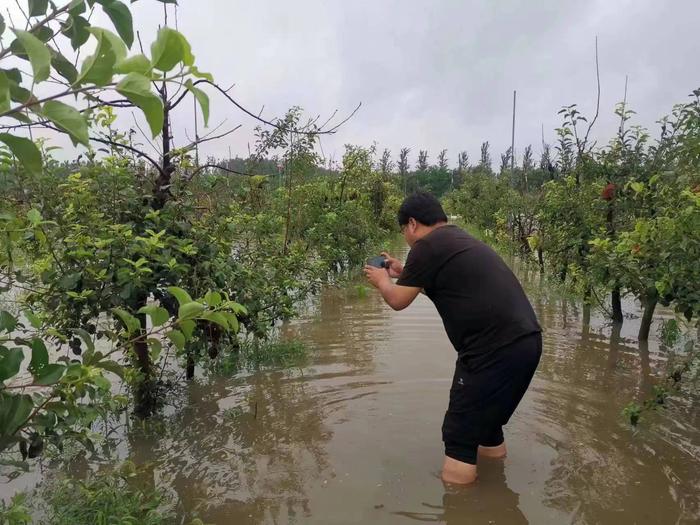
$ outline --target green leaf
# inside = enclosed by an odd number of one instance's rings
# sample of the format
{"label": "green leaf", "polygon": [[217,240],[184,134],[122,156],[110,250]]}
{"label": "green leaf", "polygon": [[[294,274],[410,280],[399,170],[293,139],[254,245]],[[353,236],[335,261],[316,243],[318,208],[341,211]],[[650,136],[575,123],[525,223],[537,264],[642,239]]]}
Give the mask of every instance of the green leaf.
{"label": "green leaf", "polygon": [[24,315],[30,323],[33,328],[38,329],[40,328],[42,323],[41,322],[40,318],[35,314],[29,310],[26,310],[22,312]]}
{"label": "green leaf", "polygon": [[154,305],[148,305],[139,309],[138,313],[142,313],[148,315],[151,319],[152,326],[155,327],[161,326],[169,320],[170,316],[169,312],[165,308]]}
{"label": "green leaf", "polygon": [[51,49],[50,50],[52,57],[51,62],[52,66],[57,73],[71,83],[75,82],[78,76],[78,71],[68,59],[60,53]]}
{"label": "green leaf", "polygon": [[9,349],[3,346],[0,346],[0,382],[4,381],[16,375],[19,371],[22,362],[24,358],[24,352],[19,348],[15,348]]}
{"label": "green leaf", "polygon": [[86,9],[84,0],[71,0],[69,7],[69,13],[73,15],[78,15],[84,13]]}
{"label": "green leaf", "polygon": [[36,209],[35,208],[31,208],[27,213],[27,218],[31,224],[32,226],[36,226],[40,224],[42,220],[42,216],[40,212]]}
{"label": "green leaf", "polygon": [[99,388],[104,391],[109,391],[111,387],[111,382],[107,379],[101,375],[96,375],[92,377],[92,379],[93,383]]}
{"label": "green leaf", "polygon": [[205,126],[209,125],[208,124],[209,114],[209,98],[207,94],[199,88],[195,87],[190,79],[187,79],[186,84],[187,89],[192,92],[199,104],[202,110],[203,118]]}
{"label": "green leaf", "polygon": [[209,291],[204,297],[204,301],[211,307],[216,307],[220,305],[222,301],[222,297],[220,293],[215,291]]}
{"label": "green leaf", "polygon": [[6,27],[6,25],[3,17],[0,13],[0,36],[3,34]]}
{"label": "green leaf", "polygon": [[170,294],[174,296],[180,305],[187,303],[192,302],[192,298],[190,296],[186,291],[178,287],[172,286],[167,288],[167,290]]}
{"label": "green leaf", "polygon": [[128,48],[131,48],[134,38],[132,16],[128,7],[118,0],[115,0],[103,5],[104,12],[108,15],[119,35],[126,44]]}
{"label": "green leaf", "polygon": [[8,312],[3,310],[4,311],[0,311],[0,332],[4,331],[8,333],[14,331],[17,324],[17,319],[12,315]]}
{"label": "green leaf", "polygon": [[0,114],[5,113],[9,111],[11,107],[11,102],[10,81],[4,71],[0,71]]}
{"label": "green leaf", "polygon": [[5,436],[12,436],[23,426],[29,417],[34,406],[31,398],[28,394],[20,395],[14,395],[6,393],[0,393],[0,435]]}
{"label": "green leaf", "polygon": [[202,314],[201,318],[211,322],[220,326],[225,330],[229,330],[229,324],[226,317],[223,313],[219,312],[206,311]]}
{"label": "green leaf", "polygon": [[232,310],[234,313],[243,315],[247,315],[248,312],[245,306],[233,301],[227,301],[222,305],[224,308]]}
{"label": "green leaf", "polygon": [[0,141],[5,143],[25,168],[29,172],[36,175],[41,174],[42,170],[42,161],[41,154],[34,142],[29,139],[12,135],[8,133],[0,133]]}
{"label": "green leaf", "polygon": [[197,78],[205,79],[211,82],[215,81],[213,77],[210,73],[206,72],[202,72],[195,66],[190,66],[188,73]]}
{"label": "green leaf", "polygon": [[156,69],[167,72],[174,68],[180,62],[187,66],[192,66],[194,61],[190,46],[184,36],[177,31],[168,27],[164,27],[159,30],[156,40],[151,47],[151,62]]}
{"label": "green leaf", "polygon": [[95,352],[95,347],[94,342],[91,335],[85,330],[81,328],[73,329],[73,333],[79,337],[85,344],[88,353],[92,353]]}
{"label": "green leaf", "polygon": [[117,85],[116,90],[143,111],[154,138],[162,131],[164,120],[163,104],[161,98],[155,95],[151,90],[151,84],[148,78],[138,73],[129,73]]}
{"label": "green leaf", "polygon": [[179,323],[179,327],[185,336],[186,340],[190,340],[192,337],[194,329],[196,325],[195,321],[188,319],[189,320],[184,320]]}
{"label": "green leaf", "polygon": [[30,372],[35,374],[47,365],[49,360],[48,350],[47,349],[44,342],[38,338],[34,338],[31,342],[32,355],[29,367]]}
{"label": "green leaf", "polygon": [[172,330],[165,334],[168,339],[180,350],[184,349],[186,341],[184,335],[178,330]]}
{"label": "green leaf", "polygon": [[205,310],[205,306],[201,303],[192,301],[192,302],[182,304],[179,308],[178,313],[178,320],[190,319],[195,317]]}
{"label": "green leaf", "polygon": [[138,332],[141,327],[139,320],[128,312],[120,308],[113,308],[113,313],[121,320],[125,327],[129,336]]}
{"label": "green leaf", "polygon": [[156,362],[162,350],[162,346],[161,342],[157,339],[153,338],[148,338],[147,343],[150,349],[151,357],[152,362]]}
{"label": "green leaf", "polygon": [[108,371],[112,373],[123,379],[124,377],[124,368],[115,361],[101,361],[94,364],[95,367]]}
{"label": "green leaf", "polygon": [[48,364],[34,374],[34,383],[43,386],[55,384],[60,380],[66,370],[66,366],[64,365],[54,363],[52,364]]}
{"label": "green leaf", "polygon": [[29,12],[28,17],[45,16],[48,6],[48,0],[29,0],[28,5],[29,3]]}
{"label": "green leaf", "polygon": [[62,31],[64,34],[70,38],[72,48],[76,50],[86,43],[90,35],[90,24],[86,18],[79,16],[79,12],[74,12],[68,19],[67,23],[63,26]]}
{"label": "green leaf", "polygon": [[231,312],[227,312],[223,311],[225,312],[220,312],[227,320],[230,330],[236,334],[239,330],[239,322],[236,315]]}
{"label": "green leaf", "polygon": [[104,29],[93,27],[88,30],[97,40],[97,45],[95,49],[95,53],[86,59],[83,63],[81,69],[81,74],[74,84],[92,83],[98,86],[103,86],[111,82],[114,71],[115,65],[126,57],[126,48],[124,42],[116,35]]}
{"label": "green leaf", "polygon": [[88,125],[86,119],[74,108],[64,103],[54,100],[45,102],[42,111],[43,115],[49,119],[61,129],[69,134],[74,143],[79,143],[89,147]]}
{"label": "green leaf", "polygon": [[50,72],[51,55],[48,47],[36,37],[32,34],[26,31],[12,29],[29,58],[32,67],[34,78],[34,83],[39,83],[49,78]]}
{"label": "green leaf", "polygon": [[119,74],[138,73],[145,75],[151,71],[152,67],[149,59],[144,54],[138,54],[120,61],[115,66],[115,72]]}

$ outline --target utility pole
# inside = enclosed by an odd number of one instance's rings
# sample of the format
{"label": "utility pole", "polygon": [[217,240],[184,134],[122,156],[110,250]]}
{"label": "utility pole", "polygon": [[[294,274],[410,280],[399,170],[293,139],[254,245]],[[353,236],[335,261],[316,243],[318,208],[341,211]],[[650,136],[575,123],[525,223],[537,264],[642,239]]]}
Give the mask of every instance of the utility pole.
{"label": "utility pole", "polygon": [[512,129],[511,152],[511,174],[515,173],[514,172],[514,163],[515,155],[514,146],[515,126],[515,122],[516,100],[516,90],[514,90],[513,95],[513,106],[512,125]]}

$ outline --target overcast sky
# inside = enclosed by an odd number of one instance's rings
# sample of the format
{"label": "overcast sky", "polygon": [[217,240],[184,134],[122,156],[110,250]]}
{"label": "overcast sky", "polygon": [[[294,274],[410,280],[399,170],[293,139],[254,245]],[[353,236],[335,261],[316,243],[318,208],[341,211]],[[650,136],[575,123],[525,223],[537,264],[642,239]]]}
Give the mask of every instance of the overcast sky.
{"label": "overcast sky", "polygon": [[[455,164],[458,151],[467,150],[472,160],[477,160],[481,141],[490,141],[495,167],[500,154],[510,145],[512,94],[517,89],[516,154],[531,142],[539,153],[543,124],[547,142],[553,142],[560,106],[577,102],[586,116],[594,113],[596,91],[594,41],[598,35],[602,93],[600,114],[594,135],[606,142],[617,127],[614,105],[623,98],[625,75],[629,75],[628,102],[637,112],[637,123],[654,127],[654,122],[700,85],[698,22],[700,18],[700,2],[694,0],[663,2],[656,0],[537,0],[462,1],[376,0],[290,1],[180,0],[178,27],[188,37],[200,69],[210,71],[221,85],[237,84],[231,94],[256,112],[264,105],[264,117],[281,116],[291,105],[300,105],[310,114],[330,115],[336,108],[344,116],[362,101],[361,111],[332,137],[323,138],[325,155],[340,158],[345,143],[369,145],[374,141],[396,154],[403,145],[412,148],[411,161],[414,165],[419,149],[427,149],[433,162],[439,150],[447,147],[450,164]],[[246,154],[255,122],[230,106],[223,98],[212,95],[212,125],[228,118],[228,124],[244,124],[236,134],[205,146],[204,153],[227,157],[229,145],[234,154]],[[152,0],[141,0],[130,8],[148,48],[162,19],[162,5]],[[183,129],[193,136],[190,105],[175,117],[174,132],[181,145],[185,140]]]}

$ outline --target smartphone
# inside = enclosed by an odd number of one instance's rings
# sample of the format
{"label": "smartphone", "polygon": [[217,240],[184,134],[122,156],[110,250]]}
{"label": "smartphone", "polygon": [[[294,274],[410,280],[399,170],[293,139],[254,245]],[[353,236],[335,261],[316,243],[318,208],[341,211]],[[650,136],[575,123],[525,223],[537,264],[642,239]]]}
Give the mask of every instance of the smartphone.
{"label": "smartphone", "polygon": [[383,256],[376,256],[367,260],[367,265],[373,266],[379,268],[386,268],[387,266],[387,259]]}

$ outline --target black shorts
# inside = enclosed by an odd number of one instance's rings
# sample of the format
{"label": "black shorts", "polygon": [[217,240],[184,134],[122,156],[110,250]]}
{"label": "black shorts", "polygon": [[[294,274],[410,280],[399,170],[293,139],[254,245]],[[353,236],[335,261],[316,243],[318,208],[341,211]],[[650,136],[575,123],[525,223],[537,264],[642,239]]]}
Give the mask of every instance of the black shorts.
{"label": "black shorts", "polygon": [[478,446],[497,446],[504,442],[502,427],[507,423],[527,389],[538,365],[542,349],[541,333],[533,333],[519,339],[482,357],[468,359],[458,358],[450,393],[449,404],[442,427],[443,440],[445,445],[445,455],[465,463],[476,464]]}

